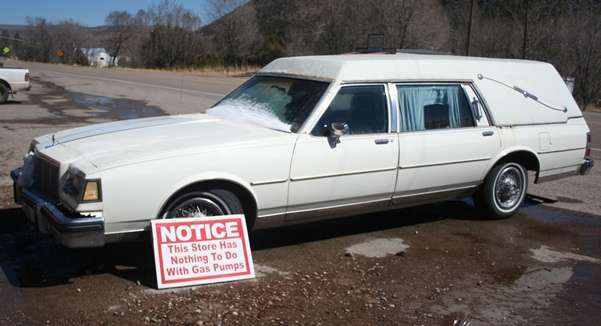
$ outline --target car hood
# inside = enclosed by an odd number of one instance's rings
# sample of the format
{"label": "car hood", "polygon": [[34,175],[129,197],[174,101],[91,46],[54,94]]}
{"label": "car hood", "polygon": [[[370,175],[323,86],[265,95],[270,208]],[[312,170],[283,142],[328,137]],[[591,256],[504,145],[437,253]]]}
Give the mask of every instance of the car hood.
{"label": "car hood", "polygon": [[193,114],[129,120],[94,125],[67,130],[36,138],[38,151],[61,162],[84,160],[92,164],[95,170],[103,170],[123,165],[150,160],[204,152],[217,148],[245,146],[264,146],[294,139],[292,134],[248,124],[232,122],[204,114]]}

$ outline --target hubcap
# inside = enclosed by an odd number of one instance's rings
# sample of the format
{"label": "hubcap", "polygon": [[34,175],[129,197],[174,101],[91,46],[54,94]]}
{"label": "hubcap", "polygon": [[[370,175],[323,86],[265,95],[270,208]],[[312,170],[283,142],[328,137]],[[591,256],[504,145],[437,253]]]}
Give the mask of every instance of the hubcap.
{"label": "hubcap", "polygon": [[508,166],[501,171],[498,176],[495,185],[495,199],[498,205],[503,209],[511,209],[518,205],[522,196],[524,184],[524,179],[521,170],[514,166]]}
{"label": "hubcap", "polygon": [[199,197],[187,200],[170,211],[167,218],[184,218],[199,217],[214,216],[225,215],[224,211],[217,203],[210,199],[206,198]]}

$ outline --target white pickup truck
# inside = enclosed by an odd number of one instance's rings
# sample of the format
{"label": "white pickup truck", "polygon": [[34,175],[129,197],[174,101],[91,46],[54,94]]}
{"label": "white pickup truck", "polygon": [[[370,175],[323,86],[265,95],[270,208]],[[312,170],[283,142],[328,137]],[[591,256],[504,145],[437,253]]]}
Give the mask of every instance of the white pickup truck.
{"label": "white pickup truck", "polygon": [[5,103],[11,94],[15,94],[20,91],[26,91],[31,88],[30,79],[30,75],[29,70],[24,68],[4,67],[0,64],[0,104]]}

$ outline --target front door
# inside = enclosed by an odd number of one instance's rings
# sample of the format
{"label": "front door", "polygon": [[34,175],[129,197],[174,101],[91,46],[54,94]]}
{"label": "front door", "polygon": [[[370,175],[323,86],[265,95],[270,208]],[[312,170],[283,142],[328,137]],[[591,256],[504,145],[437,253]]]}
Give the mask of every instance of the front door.
{"label": "front door", "polygon": [[[310,133],[299,135],[292,159],[287,219],[319,218],[324,214],[330,215],[346,211],[356,213],[373,209],[378,206],[385,206],[389,204],[396,180],[398,157],[398,146],[396,134],[391,133],[391,113],[385,85],[352,85],[342,86],[316,125]],[[328,136],[331,123],[346,123],[349,131],[335,142]]]}

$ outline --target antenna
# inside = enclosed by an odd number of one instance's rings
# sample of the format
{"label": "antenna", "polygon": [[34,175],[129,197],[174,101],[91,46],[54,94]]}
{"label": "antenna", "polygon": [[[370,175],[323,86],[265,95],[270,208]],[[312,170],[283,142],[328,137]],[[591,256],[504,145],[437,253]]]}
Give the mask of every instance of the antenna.
{"label": "antenna", "polygon": [[494,82],[511,89],[521,94],[526,98],[529,98],[540,104],[546,108],[565,113],[568,111],[567,107],[559,108],[550,105],[541,100],[539,97],[520,87],[516,85],[512,86],[508,84],[493,78],[487,77],[480,73],[476,75],[479,80],[487,79]]}

